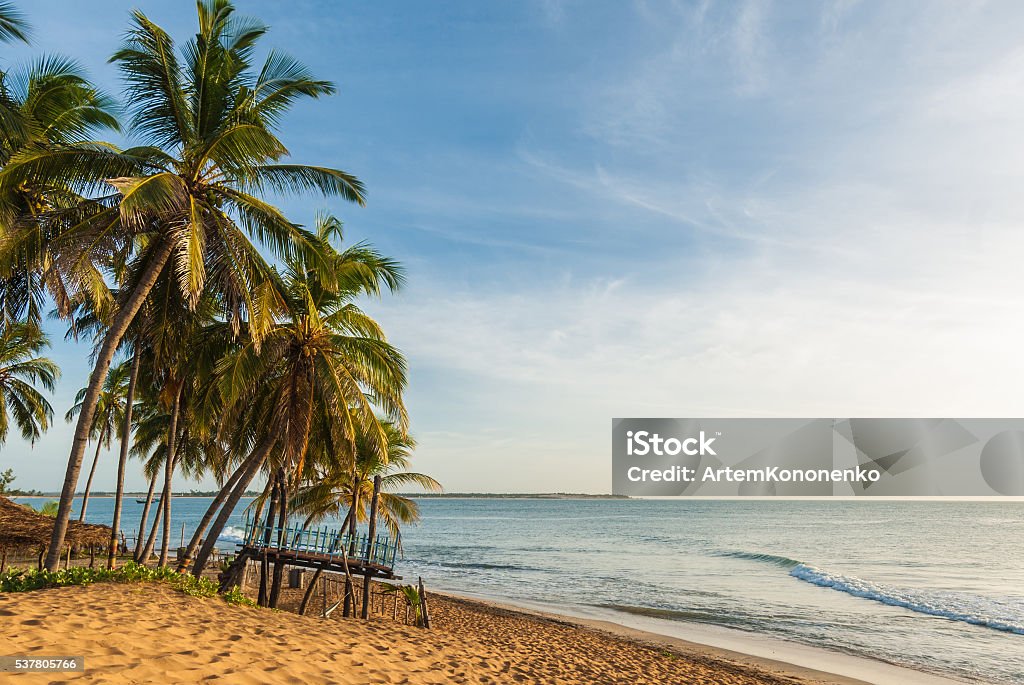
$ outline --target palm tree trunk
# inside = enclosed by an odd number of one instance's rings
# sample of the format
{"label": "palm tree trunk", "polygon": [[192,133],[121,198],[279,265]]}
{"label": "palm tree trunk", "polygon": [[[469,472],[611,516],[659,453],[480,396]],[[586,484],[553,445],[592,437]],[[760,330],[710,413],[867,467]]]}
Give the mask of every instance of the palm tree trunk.
{"label": "palm tree trunk", "polygon": [[80,523],[84,521],[90,493],[93,480],[97,466],[100,453],[103,443],[103,435],[101,434],[98,439],[94,459],[89,474],[83,495],[82,506],[79,518]]}
{"label": "palm tree trunk", "polygon": [[[179,562],[177,569],[179,573],[184,573],[203,538],[204,532],[242,474],[243,470],[239,468],[234,471],[218,492],[199,523],[186,549],[183,557]],[[254,530],[258,519],[258,515],[254,519]]]}
{"label": "palm tree trunk", "polygon": [[183,386],[179,386],[176,392],[171,414],[167,442],[167,457],[165,463],[165,474],[164,489],[161,503],[163,510],[163,523],[162,540],[159,564],[162,567],[167,565],[169,548],[171,519],[171,486],[176,454],[177,438],[177,426],[180,418],[181,400]]}
{"label": "palm tree trunk", "polygon": [[[349,548],[346,552],[346,556],[354,556],[356,548],[357,514],[359,503],[360,479],[358,475],[353,478],[352,501],[347,519],[349,527],[350,542]],[[343,617],[349,617],[355,612],[354,589],[350,574],[346,574],[346,579],[344,593],[344,598]]]}
{"label": "palm tree trunk", "polygon": [[127,392],[124,421],[118,464],[117,485],[112,522],[112,530],[108,550],[107,569],[113,569],[118,551],[120,522],[123,502],[125,471],[128,456],[131,433],[134,395],[140,369],[141,355],[137,349],[134,353]]}
{"label": "palm tree trunk", "polygon": [[260,529],[259,522],[263,514],[263,510],[270,496],[272,481],[267,483],[260,497],[260,500],[252,517],[253,523],[253,527],[248,537],[244,543],[251,546],[255,541],[258,535]]}
{"label": "palm tree trunk", "polygon": [[136,547],[134,557],[136,562],[141,562],[142,558],[141,554],[144,546],[143,537],[145,532],[154,492],[156,480],[156,473],[150,478],[147,496],[139,526],[138,538],[136,541]]}
{"label": "palm tree trunk", "polygon": [[301,601],[300,606],[298,611],[299,615],[305,615],[306,610],[315,588],[317,582],[323,573],[324,565],[320,565],[316,570],[309,583]]}
{"label": "palm tree trunk", "polygon": [[280,503],[279,473],[275,473],[270,479],[271,487],[271,499],[263,530],[262,541],[264,550],[261,559],[260,582],[257,602],[259,606],[269,606],[268,580],[269,570],[267,559],[267,549],[272,543],[274,525]]}
{"label": "palm tree trunk", "polygon": [[157,530],[162,519],[163,508],[158,505],[150,532],[145,546],[139,560],[140,563],[147,563],[151,557],[155,544]]}
{"label": "palm tree trunk", "polygon": [[[368,527],[367,554],[367,566],[372,563],[376,530],[376,524],[380,491],[382,480],[381,475],[375,475],[373,483],[373,489],[370,508]],[[366,619],[368,615],[370,599],[371,583],[372,573],[368,570],[364,575],[363,594],[363,600],[361,610],[361,618]]]}
{"label": "palm tree trunk", "polygon": [[132,293],[116,315],[99,349],[79,415],[53,529],[45,563],[46,570],[56,571],[59,565],[84,454],[100,393],[115,353],[127,330],[154,286],[173,249],[173,243],[168,240],[159,240],[141,276]]}
{"label": "palm tree trunk", "polygon": [[200,577],[220,534],[223,530],[235,507],[243,494],[269,454],[276,441],[276,435],[271,434],[267,436],[242,467],[244,471],[231,493],[223,505],[196,557],[192,572],[193,576]]}
{"label": "palm tree trunk", "polygon": [[[280,490],[280,506],[278,520],[279,533],[278,538],[278,548],[288,544],[286,529],[288,518],[288,494],[287,479],[283,468],[280,468],[278,478],[278,486]],[[270,593],[269,604],[270,608],[277,608],[282,583],[285,564],[280,555],[275,564],[273,582]]]}

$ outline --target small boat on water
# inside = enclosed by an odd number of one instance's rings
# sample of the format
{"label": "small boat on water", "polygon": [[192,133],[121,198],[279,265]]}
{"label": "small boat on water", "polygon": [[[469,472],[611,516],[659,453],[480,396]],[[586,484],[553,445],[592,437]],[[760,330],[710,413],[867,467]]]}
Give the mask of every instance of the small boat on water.
{"label": "small boat on water", "polygon": [[[136,502],[143,505],[147,502],[145,498],[139,499],[137,497]],[[155,504],[159,503],[160,499],[159,497],[155,497],[152,503]]]}

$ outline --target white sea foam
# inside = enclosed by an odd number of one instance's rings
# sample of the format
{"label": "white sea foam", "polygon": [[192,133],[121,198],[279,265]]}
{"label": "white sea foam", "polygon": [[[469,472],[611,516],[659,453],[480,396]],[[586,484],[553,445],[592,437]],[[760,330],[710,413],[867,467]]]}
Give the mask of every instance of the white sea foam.
{"label": "white sea foam", "polygon": [[831,573],[806,564],[799,564],[790,571],[790,575],[806,582],[844,592],[857,597],[873,600],[887,605],[901,607],[920,613],[1013,633],[1024,635],[1024,602],[991,598],[965,593],[926,589],[904,588]]}
{"label": "white sea foam", "polygon": [[231,542],[242,542],[244,535],[244,531],[241,527],[226,526],[218,537],[218,540],[220,540]]}

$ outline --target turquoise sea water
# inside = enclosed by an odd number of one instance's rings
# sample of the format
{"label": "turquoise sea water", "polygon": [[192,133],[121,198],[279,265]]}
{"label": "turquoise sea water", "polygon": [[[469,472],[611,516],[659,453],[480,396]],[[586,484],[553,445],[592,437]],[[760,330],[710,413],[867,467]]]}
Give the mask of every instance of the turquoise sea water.
{"label": "turquoise sea water", "polygon": [[[429,586],[557,607],[603,607],[623,616],[640,615],[699,625],[710,624],[899,664],[969,682],[1024,683],[1024,503],[992,502],[612,500],[421,499],[422,522],[404,532],[405,557],[396,570],[407,578],[422,575]],[[210,500],[175,499],[173,544],[177,546],[184,520],[187,536]],[[109,521],[112,499],[93,499],[88,520]],[[141,507],[132,500],[127,505],[125,531],[134,529]],[[221,542],[230,549],[240,518]]]}

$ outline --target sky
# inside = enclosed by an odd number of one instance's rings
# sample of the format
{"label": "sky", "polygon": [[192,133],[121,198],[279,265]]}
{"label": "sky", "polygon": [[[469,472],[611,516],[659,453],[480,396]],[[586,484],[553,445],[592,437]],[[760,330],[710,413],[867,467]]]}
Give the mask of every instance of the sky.
{"label": "sky", "polygon": [[[457,492],[609,492],[612,417],[781,416],[1020,416],[1021,406],[1024,270],[1024,126],[1024,45],[1020,41],[1024,6],[1015,2],[768,2],[404,2],[362,3],[237,0],[240,13],[258,16],[272,27],[263,44],[285,50],[340,87],[338,96],[300,106],[285,122],[282,138],[297,161],[334,166],[355,173],[369,188],[367,208],[316,198],[281,202],[291,218],[308,224],[317,210],[330,209],[345,221],[347,238],[370,241],[406,265],[409,281],[402,294],[364,303],[410,360],[408,406],[419,447],[413,465]],[[117,71],[105,61],[120,42],[132,5],[114,0],[21,2],[36,31],[33,49],[1,47],[0,60],[9,68],[44,51],[72,55],[109,92],[120,93]],[[74,429],[61,418],[88,374],[86,346],[63,343],[63,328],[52,324],[53,355],[65,372],[53,402],[58,424],[32,448],[13,436],[0,451],[0,469],[13,466],[21,488],[58,489]],[[184,2],[137,2],[137,6],[181,41],[194,32],[194,5]],[[114,489],[114,456],[102,455],[95,488]],[[145,487],[138,467],[129,469],[128,488]]]}

